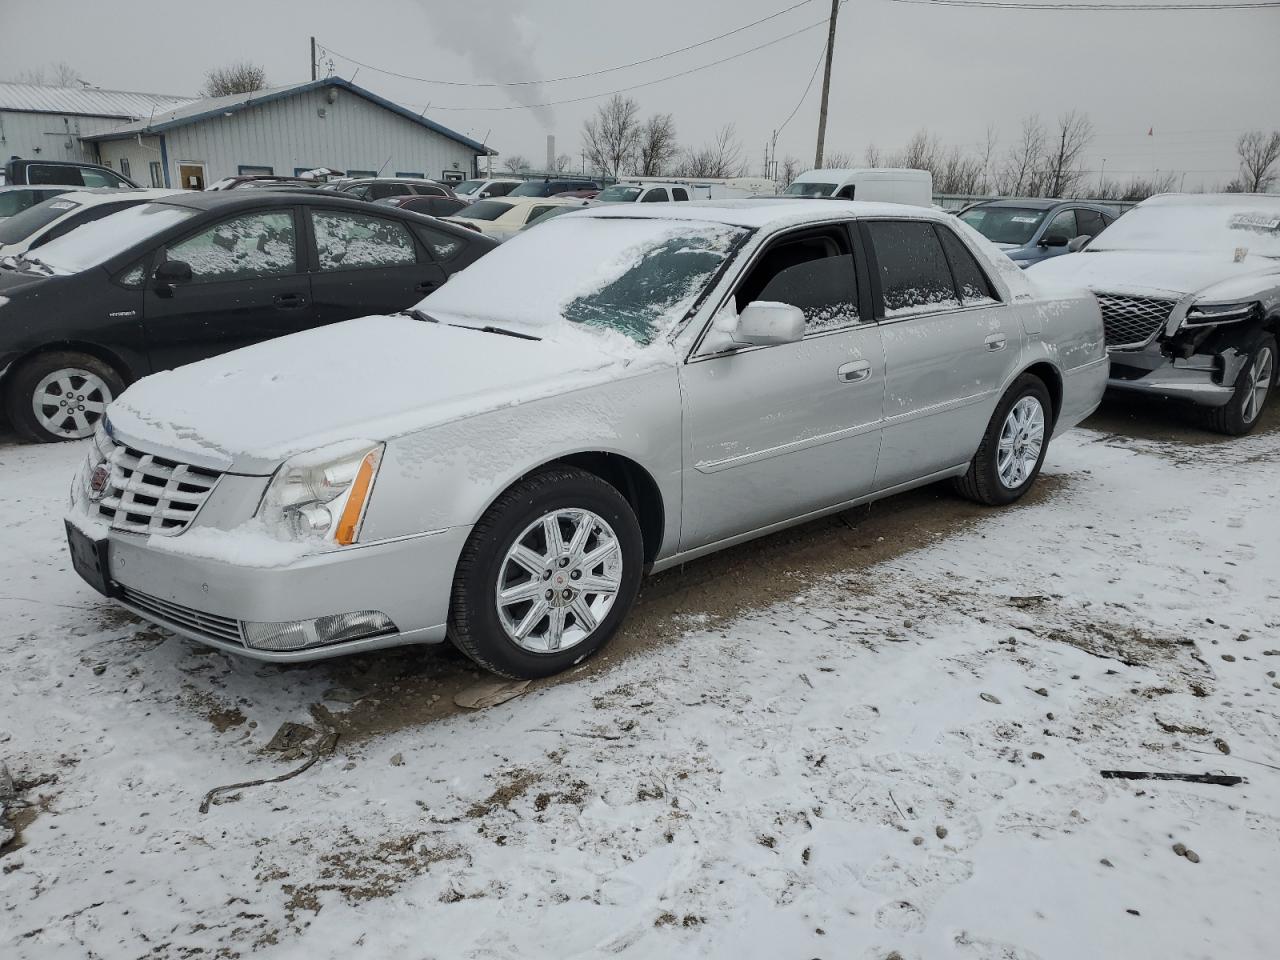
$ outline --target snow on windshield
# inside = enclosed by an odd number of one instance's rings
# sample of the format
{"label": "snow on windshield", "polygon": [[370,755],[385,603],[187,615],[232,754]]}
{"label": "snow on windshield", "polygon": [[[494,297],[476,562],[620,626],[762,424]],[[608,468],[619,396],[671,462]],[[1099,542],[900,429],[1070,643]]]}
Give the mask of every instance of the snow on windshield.
{"label": "snow on windshield", "polygon": [[98,265],[133,246],[194,216],[196,211],[167,204],[146,203],[131,207],[80,227],[40,248],[35,258],[61,272],[76,273]]}
{"label": "snow on windshield", "polygon": [[544,337],[555,337],[555,325],[564,321],[622,334],[638,344],[648,344],[679,323],[736,246],[749,232],[743,228],[711,222],[577,217],[565,216],[511,240],[459,274],[421,303],[422,310],[434,315],[444,313],[482,323],[526,328]]}
{"label": "snow on windshield", "polygon": [[1243,198],[1238,205],[1204,204],[1139,206],[1117,220],[1090,245],[1089,251],[1120,250],[1206,252],[1220,252],[1230,255],[1242,249],[1253,255],[1280,257],[1280,203],[1253,203]]}

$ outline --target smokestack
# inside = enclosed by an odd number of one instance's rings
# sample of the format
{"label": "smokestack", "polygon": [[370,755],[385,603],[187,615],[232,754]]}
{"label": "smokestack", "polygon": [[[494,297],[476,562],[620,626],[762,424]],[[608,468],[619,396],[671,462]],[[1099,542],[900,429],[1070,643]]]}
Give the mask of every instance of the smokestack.
{"label": "smokestack", "polygon": [[549,134],[547,138],[546,171],[554,171],[555,167],[556,154],[555,147],[555,135]]}

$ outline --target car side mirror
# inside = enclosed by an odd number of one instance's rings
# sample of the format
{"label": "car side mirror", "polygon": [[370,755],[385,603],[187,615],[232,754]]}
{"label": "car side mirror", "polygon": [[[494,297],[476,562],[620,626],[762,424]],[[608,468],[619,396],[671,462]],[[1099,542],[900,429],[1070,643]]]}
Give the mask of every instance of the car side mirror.
{"label": "car side mirror", "polygon": [[1067,244],[1068,253],[1075,253],[1084,249],[1093,238],[1089,235],[1081,235],[1074,238]]}
{"label": "car side mirror", "polygon": [[478,194],[478,199],[488,199],[491,195],[490,191],[483,191]]}
{"label": "car side mirror", "polygon": [[731,334],[731,338],[735,343],[743,345],[773,345],[797,342],[804,337],[805,320],[803,312],[793,305],[764,301],[756,301],[747,305],[740,314]]}
{"label": "car side mirror", "polygon": [[192,278],[192,270],[189,264],[183,261],[167,260],[157,267],[154,274],[154,279],[160,284],[170,286],[177,283],[189,282]]}
{"label": "car side mirror", "polygon": [[1041,239],[1039,243],[1040,247],[1063,247],[1068,246],[1069,239],[1063,236],[1057,235],[1052,236],[1046,236]]}

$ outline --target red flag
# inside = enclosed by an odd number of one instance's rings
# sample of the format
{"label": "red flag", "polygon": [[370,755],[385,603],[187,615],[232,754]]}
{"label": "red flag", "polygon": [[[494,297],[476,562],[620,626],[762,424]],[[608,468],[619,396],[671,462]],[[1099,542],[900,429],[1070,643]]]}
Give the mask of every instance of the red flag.
{"label": "red flag", "polygon": [[1148,131],[1148,136],[1153,136],[1153,127],[1150,127]]}

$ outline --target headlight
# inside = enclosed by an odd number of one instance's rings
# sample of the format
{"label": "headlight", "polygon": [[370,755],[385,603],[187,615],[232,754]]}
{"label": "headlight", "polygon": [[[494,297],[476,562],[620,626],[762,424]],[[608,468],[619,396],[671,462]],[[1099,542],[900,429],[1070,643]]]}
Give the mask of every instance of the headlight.
{"label": "headlight", "polygon": [[385,445],[363,441],[354,441],[324,448],[290,458],[274,473],[258,512],[267,525],[290,539],[311,539],[342,545],[356,543]]}
{"label": "headlight", "polygon": [[1252,301],[1241,303],[1202,305],[1194,305],[1187,312],[1185,323],[1189,326],[1199,326],[1235,322],[1250,319],[1256,312],[1258,304]]}

